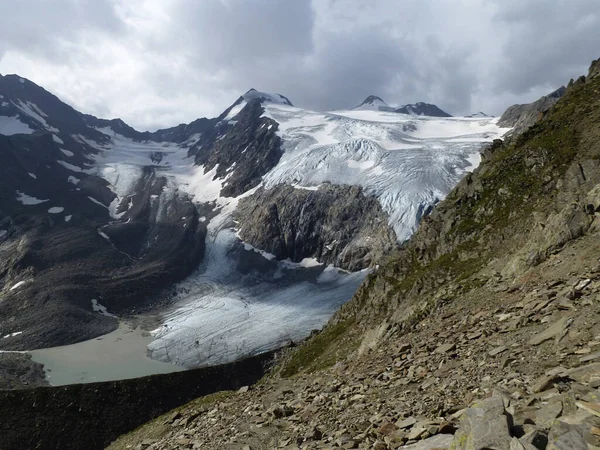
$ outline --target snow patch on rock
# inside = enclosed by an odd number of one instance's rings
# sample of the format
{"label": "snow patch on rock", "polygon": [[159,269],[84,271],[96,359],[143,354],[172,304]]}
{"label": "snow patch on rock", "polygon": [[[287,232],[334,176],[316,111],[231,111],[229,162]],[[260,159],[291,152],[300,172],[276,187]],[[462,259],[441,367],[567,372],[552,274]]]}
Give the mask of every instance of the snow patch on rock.
{"label": "snow patch on rock", "polygon": [[57,160],[57,163],[61,165],[67,169],[71,171],[79,173],[84,172],[82,168],[71,164],[61,160]]}
{"label": "snow patch on rock", "polygon": [[17,336],[23,334],[23,332],[21,331],[17,332],[14,332],[3,336],[3,339],[7,339],[8,338]]}
{"label": "snow patch on rock", "polygon": [[9,290],[10,291],[16,290],[17,289],[28,283],[33,280],[22,280],[13,285]]}
{"label": "snow patch on rock", "polygon": [[108,311],[106,307],[99,303],[97,299],[92,299],[91,302],[93,311],[98,313],[107,317],[116,317],[116,316],[108,312]]}
{"label": "snow patch on rock", "polygon": [[32,134],[35,130],[31,129],[27,124],[19,120],[18,116],[0,116],[0,134],[7,136],[18,134]]}
{"label": "snow patch on rock", "polygon": [[49,201],[49,199],[39,199],[28,195],[19,191],[16,191],[17,195],[17,200],[23,204],[24,205],[28,205],[28,206],[40,204]]}

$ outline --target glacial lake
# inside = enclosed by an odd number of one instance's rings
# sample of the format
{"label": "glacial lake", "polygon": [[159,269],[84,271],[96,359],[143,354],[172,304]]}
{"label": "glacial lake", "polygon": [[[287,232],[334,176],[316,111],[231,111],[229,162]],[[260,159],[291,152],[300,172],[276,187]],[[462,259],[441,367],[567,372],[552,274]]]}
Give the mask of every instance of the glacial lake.
{"label": "glacial lake", "polygon": [[138,325],[122,322],[118,329],[106,335],[90,340],[75,344],[30,351],[33,360],[44,365],[47,381],[54,386],[59,386],[80,383],[87,383],[135,378],[149,375],[169,373],[186,370],[186,368],[151,359],[146,356],[147,346],[154,339]]}

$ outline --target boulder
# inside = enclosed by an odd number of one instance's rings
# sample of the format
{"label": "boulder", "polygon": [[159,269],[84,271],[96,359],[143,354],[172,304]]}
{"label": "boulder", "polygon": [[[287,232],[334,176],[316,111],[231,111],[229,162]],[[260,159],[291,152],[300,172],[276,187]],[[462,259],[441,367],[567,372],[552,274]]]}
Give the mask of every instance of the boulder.
{"label": "boulder", "polygon": [[505,408],[503,399],[500,397],[491,397],[475,404],[466,410],[458,430],[450,448],[454,450],[512,450],[511,444],[512,438],[509,431],[512,426],[512,417],[507,412]]}
{"label": "boulder", "polygon": [[448,448],[451,444],[453,440],[453,436],[449,434],[439,434],[426,439],[420,441],[414,444],[404,446],[401,448],[408,450],[429,450],[444,449]]}
{"label": "boulder", "polygon": [[548,444],[545,450],[587,450],[588,446],[580,427],[560,421],[556,421],[553,425],[550,430],[548,438]]}

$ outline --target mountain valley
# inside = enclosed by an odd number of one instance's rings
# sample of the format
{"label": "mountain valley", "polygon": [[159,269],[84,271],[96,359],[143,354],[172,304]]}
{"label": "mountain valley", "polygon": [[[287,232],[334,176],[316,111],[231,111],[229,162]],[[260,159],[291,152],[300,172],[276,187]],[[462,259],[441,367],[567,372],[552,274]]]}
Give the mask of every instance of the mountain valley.
{"label": "mountain valley", "polygon": [[[321,113],[295,108],[287,97],[250,90],[217,117],[154,132],[138,132],[119,119],[105,120],[77,112],[44,89],[14,74],[0,78],[3,167],[0,203],[0,245],[3,300],[0,304],[0,349],[7,351],[25,351],[81,342],[116,330],[119,323],[149,313],[161,322],[146,329],[155,337],[146,350],[152,358],[187,368],[228,362],[298,341],[323,326],[334,311],[350,298],[369,271],[390,251],[409,238],[419,223],[465,174],[478,165],[480,145],[499,137],[507,130],[498,127],[494,118],[439,118],[383,111],[352,110]],[[266,322],[271,324],[269,334],[262,331]],[[298,297],[313,299],[298,305]],[[143,345],[138,349],[141,358],[146,352]]]}
{"label": "mountain valley", "polygon": [[[44,441],[63,448],[162,449],[180,448],[239,449],[516,449],[581,450],[599,448],[600,269],[598,262],[600,59],[585,76],[532,104],[512,106],[501,118],[444,116],[420,102],[399,113],[372,95],[357,109],[320,112],[296,108],[286,96],[249,90],[219,116],[152,132],[138,132],[119,119],[107,120],[79,113],[34,83],[14,75],[0,77],[0,326],[0,372],[6,387],[20,390],[0,392],[1,448],[44,448]],[[136,338],[135,357],[193,370],[122,381],[124,364],[105,356],[106,378],[69,372],[69,364],[47,362],[44,383],[35,352],[53,351],[65,344],[125,348]],[[94,428],[87,434],[68,424],[79,414],[86,418],[77,424]],[[157,417],[195,396],[216,392]],[[178,380],[186,380],[177,399],[161,389],[177,391]],[[26,421],[37,421],[30,433],[22,432]],[[47,383],[71,386],[25,388]],[[152,421],[111,442],[154,416]],[[101,417],[110,426],[92,426]],[[105,382],[69,385],[76,380]]]}

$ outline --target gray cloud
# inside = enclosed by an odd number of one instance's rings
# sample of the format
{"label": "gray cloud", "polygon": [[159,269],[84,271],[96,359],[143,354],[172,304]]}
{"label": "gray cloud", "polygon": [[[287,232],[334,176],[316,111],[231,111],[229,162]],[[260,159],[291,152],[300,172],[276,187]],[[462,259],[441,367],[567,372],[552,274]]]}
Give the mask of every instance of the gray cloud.
{"label": "gray cloud", "polygon": [[513,103],[530,101],[586,71],[590,60],[599,56],[596,43],[600,41],[600,17],[595,0],[560,0],[552,3],[542,0],[342,0],[171,0],[28,0],[0,3],[0,16],[10,18],[0,30],[0,72],[15,72],[34,80],[82,111],[106,117],[119,116],[140,129],[164,127],[219,113],[248,88],[279,92],[289,97],[298,106],[322,110],[351,107],[372,93],[380,96],[392,105],[427,100],[457,115],[480,110],[497,114]]}
{"label": "gray cloud", "polygon": [[0,17],[4,18],[2,27],[0,27],[0,51],[4,53],[9,50],[15,49],[40,58],[53,60],[69,57],[68,49],[72,45],[86,45],[80,39],[83,30],[105,33],[113,37],[123,30],[123,25],[115,13],[114,6],[111,2],[90,0],[21,0],[17,2],[4,1],[0,3]]}
{"label": "gray cloud", "polygon": [[[272,60],[292,54],[301,55],[310,51],[312,47],[312,28],[314,20],[313,11],[309,2],[304,1],[242,0],[223,1],[219,0],[204,0],[200,2],[192,2],[191,8],[179,9],[173,27],[186,30],[184,34],[186,40],[192,39],[195,43],[193,61],[198,65],[208,64],[218,69],[223,65],[238,67],[252,63],[257,60]],[[183,42],[185,48],[188,42]]]}
{"label": "gray cloud", "polygon": [[539,0],[524,2],[516,0],[498,0],[498,12],[495,16],[508,36],[503,46],[503,56],[501,64],[497,64],[498,72],[494,85],[497,91],[503,91],[518,94],[523,94],[540,85],[558,86],[565,83],[572,77],[576,77],[586,72],[591,60],[600,56],[598,45],[600,41],[600,10],[596,1],[570,0],[561,0],[550,2]]}

